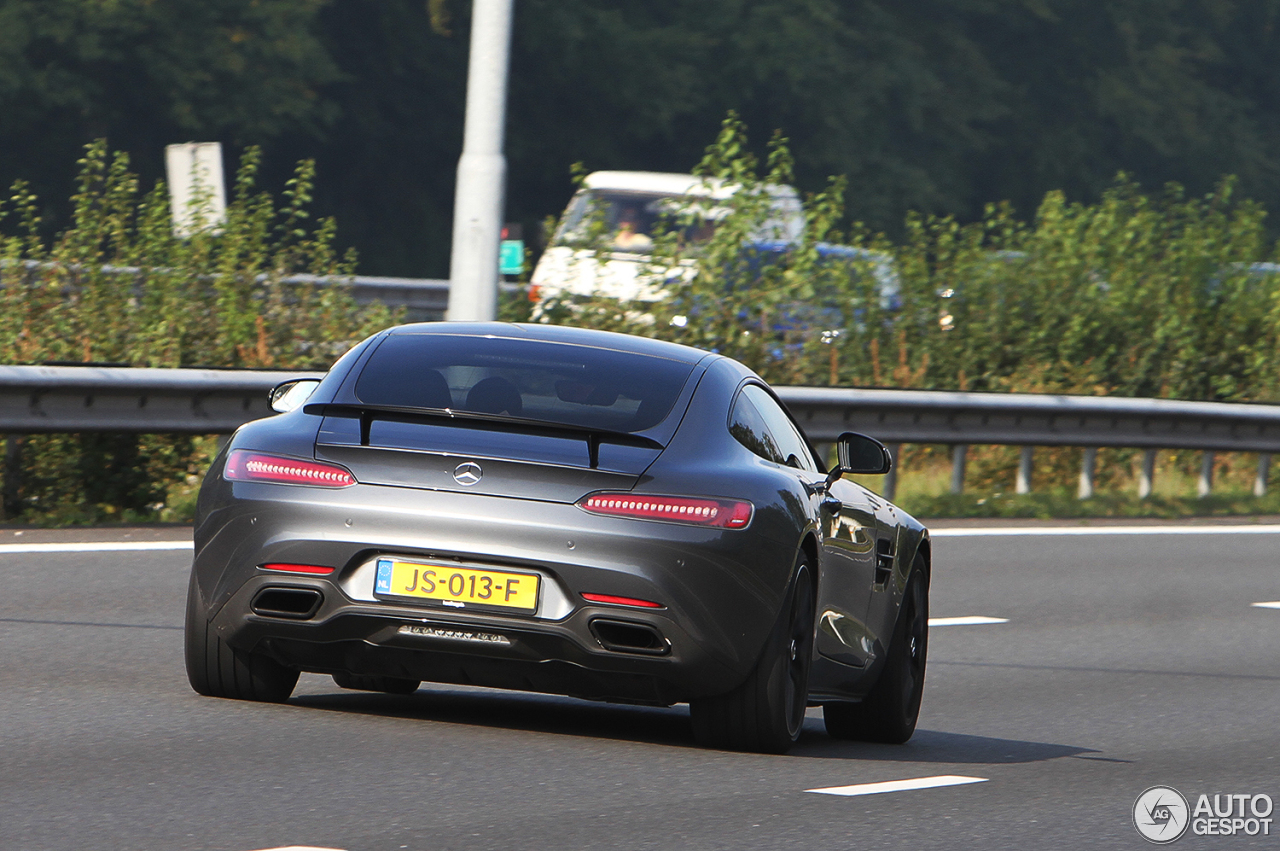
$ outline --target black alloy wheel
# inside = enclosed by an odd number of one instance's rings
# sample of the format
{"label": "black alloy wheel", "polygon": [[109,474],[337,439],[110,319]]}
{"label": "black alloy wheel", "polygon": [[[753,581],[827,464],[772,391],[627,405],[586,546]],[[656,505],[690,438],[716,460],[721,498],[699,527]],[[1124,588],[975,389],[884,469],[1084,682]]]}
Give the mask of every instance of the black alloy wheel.
{"label": "black alloy wheel", "polygon": [[786,752],[797,739],[803,724],[808,701],[808,682],[814,646],[815,594],[811,569],[805,556],[800,554],[785,605],[758,661],[742,685],[725,695],[690,701],[690,715],[696,739],[705,746],[725,749],[778,754]]}
{"label": "black alloy wheel", "polygon": [[199,589],[193,574],[189,584],[184,635],[185,662],[189,682],[194,691],[205,696],[266,702],[284,702],[291,696],[300,674],[298,670],[289,668],[264,655],[250,653],[229,647],[210,627],[206,610],[201,601]]}
{"label": "black alloy wheel", "polygon": [[808,682],[814,646],[815,598],[813,583],[807,564],[802,564],[795,583],[790,616],[785,688],[786,722],[787,734],[791,742],[795,741],[801,729],[808,703]]}
{"label": "black alloy wheel", "polygon": [[905,743],[913,735],[918,719],[922,699],[927,657],[928,627],[928,595],[927,572],[923,557],[918,554],[906,587],[884,668],[875,684],[863,700],[857,703],[835,702],[823,705],[824,722],[828,733],[833,738],[897,744]]}

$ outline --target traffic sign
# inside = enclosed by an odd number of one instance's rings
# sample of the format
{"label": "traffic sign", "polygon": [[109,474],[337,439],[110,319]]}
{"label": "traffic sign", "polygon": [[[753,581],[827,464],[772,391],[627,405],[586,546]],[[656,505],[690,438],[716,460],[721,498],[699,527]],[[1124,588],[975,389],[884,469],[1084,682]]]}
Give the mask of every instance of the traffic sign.
{"label": "traffic sign", "polygon": [[500,242],[499,272],[503,275],[521,275],[524,270],[524,245],[523,240],[515,239],[507,239]]}

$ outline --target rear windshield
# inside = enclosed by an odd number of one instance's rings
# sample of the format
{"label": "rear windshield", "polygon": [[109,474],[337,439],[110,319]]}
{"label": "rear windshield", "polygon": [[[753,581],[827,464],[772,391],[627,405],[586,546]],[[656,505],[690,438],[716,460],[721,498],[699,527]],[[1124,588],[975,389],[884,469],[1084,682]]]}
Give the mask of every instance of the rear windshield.
{"label": "rear windshield", "polygon": [[659,424],[668,416],[694,366],[690,363],[649,355],[553,342],[437,334],[397,334],[385,339],[364,366],[354,389],[360,401],[369,404],[455,410],[622,432],[640,432]]}

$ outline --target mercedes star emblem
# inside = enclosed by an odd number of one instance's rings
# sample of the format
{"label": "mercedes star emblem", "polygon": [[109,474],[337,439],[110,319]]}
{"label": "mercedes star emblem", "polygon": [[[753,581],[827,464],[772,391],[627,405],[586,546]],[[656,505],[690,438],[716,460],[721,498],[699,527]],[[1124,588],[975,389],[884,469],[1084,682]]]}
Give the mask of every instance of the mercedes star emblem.
{"label": "mercedes star emblem", "polygon": [[464,486],[470,486],[479,482],[482,476],[482,470],[479,464],[472,462],[465,462],[456,467],[453,474],[455,480],[460,484]]}

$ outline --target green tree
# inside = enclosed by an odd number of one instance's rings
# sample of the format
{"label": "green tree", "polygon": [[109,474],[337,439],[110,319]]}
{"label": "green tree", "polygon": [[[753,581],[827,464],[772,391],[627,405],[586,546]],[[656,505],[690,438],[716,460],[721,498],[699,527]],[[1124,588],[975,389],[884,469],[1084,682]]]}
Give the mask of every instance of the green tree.
{"label": "green tree", "polygon": [[[316,36],[337,67],[339,78],[322,88],[322,95],[341,118],[314,132],[304,127],[279,139],[267,149],[264,171],[269,180],[281,180],[299,156],[313,157],[323,178],[317,185],[316,209],[341,220],[341,245],[358,247],[364,273],[446,278],[448,272],[454,181],[462,143],[470,0],[334,0],[316,18]],[[512,175],[522,167],[513,159]]]}
{"label": "green tree", "polygon": [[1280,199],[1280,74],[1280,4],[1272,0],[1109,0],[1100,3],[1071,0],[1008,3],[1009,13],[987,18],[983,47],[993,66],[1009,83],[1006,115],[991,128],[999,143],[974,162],[972,200],[1010,198],[1028,210],[1049,190],[1062,189],[1073,197],[1096,199],[1121,169],[1151,188],[1173,180],[1207,193],[1225,173],[1238,175],[1243,193],[1273,204]]}
{"label": "green tree", "polygon": [[[136,152],[145,177],[155,178],[161,170],[163,145],[192,139],[219,140],[234,146],[261,143],[299,126],[317,129],[337,116],[321,95],[321,87],[337,78],[337,70],[315,34],[315,20],[324,0],[0,0],[0,155],[0,182],[7,187],[16,177],[30,181],[42,198],[62,197],[72,175],[67,168],[83,145],[97,137],[109,137],[119,146]],[[67,210],[52,205],[44,210],[47,227],[54,228],[66,221]]]}
{"label": "green tree", "polygon": [[[735,110],[754,128],[783,129],[794,144],[798,182],[812,190],[820,188],[829,174],[846,174],[850,180],[849,206],[854,216],[887,227],[912,208],[960,210],[969,202],[965,164],[989,143],[984,125],[1005,112],[999,99],[1005,87],[987,63],[978,44],[958,24],[962,0],[916,3],[817,0],[772,0],[768,2],[657,0],[640,4],[598,0],[528,0],[517,23],[511,115],[513,200],[521,217],[531,217],[527,199],[567,197],[565,162],[583,161],[592,167],[687,171],[725,112]],[[558,94],[553,99],[540,93],[548,87]]]}
{"label": "green tree", "polygon": [[[848,176],[847,217],[901,237],[908,210],[979,221],[987,204],[1007,199],[1026,214],[1051,190],[1096,202],[1122,169],[1150,192],[1173,180],[1203,196],[1226,174],[1238,175],[1237,193],[1280,207],[1280,0],[559,0],[522,0],[516,6],[508,128],[508,215],[534,233],[544,216],[559,212],[572,191],[567,164],[580,161],[592,167],[686,172],[731,108],[757,131],[757,155],[768,131],[781,128],[791,140],[798,186],[818,192],[832,173]],[[471,0],[0,0],[0,186],[24,176],[43,198],[62,198],[73,176],[67,166],[83,143],[104,135],[133,153],[143,178],[159,176],[163,144],[195,138],[218,139],[232,147],[264,144],[263,176],[283,182],[298,157],[315,158],[321,175],[315,207],[343,221],[343,246],[357,246],[367,273],[442,276],[447,273],[454,176],[461,143]],[[41,208],[47,234],[65,225],[70,210],[52,205]]]}

